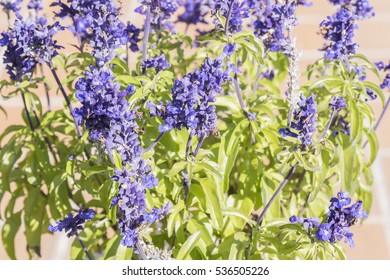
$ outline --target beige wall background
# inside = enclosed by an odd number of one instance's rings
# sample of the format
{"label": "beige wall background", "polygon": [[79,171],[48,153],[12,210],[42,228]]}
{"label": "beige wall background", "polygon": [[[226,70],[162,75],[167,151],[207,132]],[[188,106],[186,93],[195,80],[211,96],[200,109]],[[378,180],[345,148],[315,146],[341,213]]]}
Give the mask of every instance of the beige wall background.
{"label": "beige wall background", "polygon": [[[373,167],[375,182],[373,189],[374,195],[373,207],[369,217],[362,226],[358,225],[354,228],[356,248],[352,249],[347,248],[347,255],[349,259],[390,259],[390,134],[388,128],[390,124],[390,112],[385,118],[378,131],[379,135],[380,149],[379,155]],[[376,17],[360,22],[357,32],[356,40],[360,46],[359,51],[373,61],[381,61],[390,62],[390,0],[370,0],[376,11]],[[328,0],[312,0],[315,6],[309,8],[300,8],[298,14],[300,24],[295,30],[299,50],[302,51],[301,70],[305,70],[307,65],[320,58],[322,53],[317,50],[324,44],[321,36],[317,34],[319,23],[335,10]],[[45,234],[42,243],[42,259],[69,259],[69,248],[72,241],[67,238],[65,234],[58,233],[54,235]],[[8,100],[0,100],[0,104],[6,108],[8,115],[7,119],[0,113],[0,133],[9,125],[21,123],[22,100],[18,97]],[[138,26],[142,26],[143,18],[133,12],[138,0],[122,0],[124,8],[123,20],[129,20]],[[25,251],[26,245],[22,229],[16,237],[17,259],[27,259],[28,255]],[[65,52],[73,52],[69,44],[76,43],[69,33],[63,33],[58,39],[62,45],[66,46]],[[56,96],[53,89],[51,95],[54,109],[64,106],[61,96]],[[0,20],[0,31],[7,29],[6,16],[1,13]],[[54,0],[44,0],[45,8],[44,12],[50,16],[51,12],[49,6]],[[0,239],[0,259],[8,259]],[[1,59],[0,64],[0,79],[7,78]],[[373,102],[377,116],[382,112],[379,102]],[[22,14],[27,15],[27,11],[23,9]],[[0,57],[4,51],[0,48]],[[45,99],[41,100],[45,108]],[[44,96],[41,89],[39,95]],[[0,228],[3,223],[0,219]]]}

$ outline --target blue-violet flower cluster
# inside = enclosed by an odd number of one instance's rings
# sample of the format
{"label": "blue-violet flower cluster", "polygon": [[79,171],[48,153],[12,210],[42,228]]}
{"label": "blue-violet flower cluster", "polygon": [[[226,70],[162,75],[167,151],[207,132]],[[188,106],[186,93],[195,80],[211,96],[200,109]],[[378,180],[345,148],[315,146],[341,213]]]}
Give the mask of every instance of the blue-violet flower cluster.
{"label": "blue-violet flower cluster", "polygon": [[214,59],[207,58],[201,67],[193,72],[186,75],[181,79],[176,80],[172,92],[172,101],[168,102],[164,107],[162,103],[157,105],[150,103],[147,104],[152,116],[161,116],[165,122],[159,128],[160,132],[166,132],[175,129],[181,129],[185,128],[190,130],[192,134],[200,137],[204,137],[212,134],[216,129],[216,120],[217,118],[214,104],[216,95],[222,92],[222,85],[226,82],[230,80],[230,68],[223,70],[223,63],[222,59]]}
{"label": "blue-violet flower cluster", "polygon": [[354,247],[353,234],[348,229],[356,223],[360,219],[366,218],[367,214],[365,210],[362,210],[362,201],[359,201],[351,205],[351,198],[349,198],[347,192],[338,192],[337,197],[333,197],[330,201],[331,202],[325,221],[321,223],[316,219],[312,219],[308,218],[304,219],[300,219],[293,215],[290,219],[290,223],[299,223],[303,224],[304,228],[308,230],[309,235],[315,234],[315,238],[320,241],[334,243],[343,239],[347,243],[349,243],[350,247]]}
{"label": "blue-violet flower cluster", "polygon": [[43,0],[30,0],[28,5],[27,8],[33,10],[35,10],[37,12],[41,10],[43,10]]}
{"label": "blue-violet flower cluster", "polygon": [[312,3],[305,1],[294,1],[288,0],[284,2],[283,1],[267,0],[249,0],[249,6],[254,18],[253,25],[254,31],[256,36],[263,40],[265,46],[272,52],[276,52],[283,51],[287,45],[289,40],[288,35],[288,29],[291,29],[299,23],[296,17],[296,9],[298,5],[303,5],[309,7]]}
{"label": "blue-violet flower cluster", "polygon": [[294,118],[291,123],[291,127],[293,131],[289,128],[283,128],[279,130],[280,134],[284,137],[288,136],[297,138],[302,145],[303,149],[313,144],[313,135],[317,129],[317,105],[315,101],[315,96],[314,94],[307,98],[301,93],[300,100],[298,103],[299,108],[294,111]]}
{"label": "blue-violet flower cluster", "polygon": [[344,59],[351,55],[355,54],[358,46],[354,41],[355,31],[358,27],[356,23],[356,19],[353,13],[349,9],[342,7],[336,14],[331,17],[329,17],[320,24],[324,38],[330,42],[325,45],[323,49],[325,51],[324,58],[331,60]]}
{"label": "blue-violet flower cluster", "polygon": [[379,86],[383,89],[387,89],[390,90],[390,62],[387,66],[384,62],[377,62],[376,65],[379,70],[384,72],[387,73],[381,85]]}
{"label": "blue-violet flower cluster", "polygon": [[[87,24],[95,31],[86,33],[96,59],[96,66],[91,65],[85,73],[85,77],[78,80],[76,84],[76,96],[83,106],[75,109],[73,114],[81,127],[84,123],[89,131],[90,140],[104,143],[110,159],[116,166],[112,180],[119,185],[118,193],[112,199],[112,207],[117,206],[119,220],[118,224],[122,237],[121,244],[128,247],[134,247],[138,241],[138,235],[142,225],[147,225],[161,218],[169,212],[169,203],[161,209],[154,208],[151,212],[147,212],[145,191],[156,186],[159,180],[151,174],[151,169],[146,160],[142,158],[143,151],[139,138],[138,132],[137,115],[131,108],[125,97],[135,92],[135,87],[130,85],[125,89],[120,91],[120,84],[114,81],[115,78],[107,62],[113,57],[114,48],[120,43],[128,43],[121,40],[128,37],[129,32],[134,32],[133,42],[129,42],[135,44],[139,34],[132,25],[122,28],[122,24],[117,17],[118,11],[115,6],[115,1],[77,1],[73,0],[71,8],[79,7],[85,13]],[[158,70],[168,66],[163,55],[155,61],[151,60],[150,64]],[[122,168],[117,167],[116,156],[120,157]],[[64,12],[66,8],[62,5]],[[93,17],[89,21],[88,17]]]}
{"label": "blue-violet flower cluster", "polygon": [[144,63],[144,65],[146,69],[153,68],[156,70],[156,73],[167,69],[172,65],[166,60],[165,55],[165,54],[160,55],[162,56],[147,59]]}
{"label": "blue-violet flower cluster", "polygon": [[89,209],[85,209],[85,210],[80,208],[77,214],[74,216],[72,212],[69,213],[67,217],[66,217],[62,220],[58,221],[55,226],[49,225],[48,230],[52,232],[59,232],[63,231],[68,234],[67,235],[68,237],[78,235],[78,231],[83,230],[83,224],[88,220],[94,219],[95,213],[93,210]]}
{"label": "blue-violet flower cluster", "polygon": [[342,6],[347,8],[360,19],[364,19],[372,17],[376,14],[374,12],[374,8],[370,5],[369,0],[329,0],[332,4]]}
{"label": "blue-violet flower cluster", "polygon": [[[243,23],[244,19],[249,18],[249,11],[248,4],[246,0],[213,0],[209,1],[211,9],[213,9],[212,14],[215,15],[219,12],[226,20],[225,32],[226,31],[232,34],[242,31],[243,27]],[[217,19],[216,21],[217,25],[221,25]],[[228,27],[226,30],[226,26]]]}
{"label": "blue-violet flower cluster", "polygon": [[62,18],[68,17],[72,19],[73,25],[69,27],[74,34],[78,36],[82,43],[87,43],[93,48],[92,55],[101,61],[106,62],[112,59],[115,55],[115,49],[129,42],[129,37],[126,29],[126,25],[119,18],[120,9],[116,5],[116,1],[106,0],[68,0],[66,5],[63,0],[59,0],[51,5],[53,6],[59,6],[61,10],[55,14]]}
{"label": "blue-violet flower cluster", "polygon": [[5,13],[7,13],[8,18],[11,12],[16,13],[21,10],[21,9],[20,5],[23,0],[0,0],[0,5]]}
{"label": "blue-violet flower cluster", "polygon": [[160,1],[152,0],[140,0],[141,5],[135,9],[136,12],[145,15],[149,9],[150,10],[151,16],[150,23],[152,31],[157,31],[161,29],[166,29],[173,32],[173,26],[170,20],[171,16],[175,13],[179,6],[176,4],[176,0],[158,0]]}
{"label": "blue-violet flower cluster", "polygon": [[184,12],[180,15],[178,17],[177,22],[183,22],[187,24],[188,25],[193,24],[195,25],[199,23],[207,23],[205,19],[206,16],[208,12],[208,8],[205,2],[208,0],[179,0],[177,1],[180,6],[184,6]]}
{"label": "blue-violet flower cluster", "polygon": [[6,47],[3,61],[6,65],[7,72],[12,80],[17,81],[22,81],[25,76],[31,77],[35,68],[38,63],[44,63],[51,64],[52,58],[58,54],[57,50],[61,48],[53,38],[58,31],[64,29],[57,21],[52,25],[48,25],[46,19],[42,17],[38,19],[31,18],[23,19],[21,15],[17,14],[17,19],[15,20],[14,27],[8,31],[1,33],[0,46]]}

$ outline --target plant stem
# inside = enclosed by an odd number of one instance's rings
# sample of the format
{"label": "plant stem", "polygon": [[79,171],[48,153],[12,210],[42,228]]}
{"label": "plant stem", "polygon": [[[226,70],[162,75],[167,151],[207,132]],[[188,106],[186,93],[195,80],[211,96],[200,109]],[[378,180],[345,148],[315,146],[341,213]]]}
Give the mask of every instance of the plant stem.
{"label": "plant stem", "polygon": [[146,19],[144,27],[144,34],[142,50],[142,74],[145,75],[146,73],[145,62],[147,59],[147,53],[149,38],[150,29],[151,21],[151,12],[150,7],[149,7],[146,13]]}
{"label": "plant stem", "polygon": [[205,135],[202,135],[201,138],[200,138],[196,148],[193,154],[194,157],[196,157],[200,149],[203,144],[204,141],[206,137]]}
{"label": "plant stem", "polygon": [[228,14],[226,18],[225,30],[224,31],[226,35],[228,34],[229,22],[232,14],[232,10],[234,1],[231,1],[231,5],[230,3]]}
{"label": "plant stem", "polygon": [[[390,97],[389,97],[381,114],[374,128],[374,131],[376,131],[381,123],[385,115],[388,108],[389,108],[390,102]],[[368,141],[367,140],[363,146],[364,149],[368,144]]]}
{"label": "plant stem", "polygon": [[324,131],[321,136],[317,142],[320,143],[326,136],[326,134],[330,127],[333,121],[335,114],[335,109],[332,109],[332,112],[328,123]]}
{"label": "plant stem", "polygon": [[235,74],[233,80],[235,91],[240,105],[242,110],[243,111],[246,116],[247,114],[246,107],[242,97],[238,81],[237,74]]}
{"label": "plant stem", "polygon": [[301,185],[304,179],[306,172],[306,170],[302,170],[304,171],[300,174],[297,185],[296,186],[294,193],[297,194],[299,191]]}
{"label": "plant stem", "polygon": [[[45,92],[47,100],[48,107],[48,111],[51,111],[51,103],[49,94],[49,90],[48,86],[46,82],[42,83],[44,84]],[[40,68],[40,70],[42,78],[46,77],[45,76],[44,67],[43,69],[43,64],[39,64]]]}
{"label": "plant stem", "polygon": [[81,239],[78,233],[76,233],[77,238],[82,248],[86,255],[89,260],[94,260],[93,256],[89,253],[85,245]]}
{"label": "plant stem", "polygon": [[256,93],[259,83],[258,80],[259,82],[261,72],[261,68],[259,65],[256,73],[253,89],[253,92]]}
{"label": "plant stem", "polygon": [[293,119],[294,112],[297,106],[299,98],[299,92],[300,88],[299,83],[299,56],[294,38],[292,36],[292,26],[287,26],[288,40],[288,44],[290,52],[288,74],[289,72],[289,80],[288,85],[289,95],[288,99],[290,106],[288,114],[288,124],[290,127]]}
{"label": "plant stem", "polygon": [[56,81],[63,96],[70,111],[70,113],[72,117],[76,128],[76,132],[78,136],[78,138],[81,138],[81,133],[79,127],[75,118],[73,115],[73,108],[69,99],[56,72],[53,66],[51,65],[49,65],[52,73]]}
{"label": "plant stem", "polygon": [[189,136],[186,147],[186,153],[185,157],[186,161],[187,161],[190,154],[192,142],[193,135],[192,130],[189,135]]}
{"label": "plant stem", "polygon": [[21,92],[21,93],[24,106],[24,110],[25,110],[28,121],[31,131],[34,131],[35,129],[32,122],[30,115],[30,113],[27,108],[27,105],[24,92],[23,91],[22,89]]}
{"label": "plant stem", "polygon": [[147,258],[146,253],[145,253],[143,248],[140,242],[138,241],[137,240],[136,246],[139,254],[137,255],[139,256],[141,260],[147,260]]}
{"label": "plant stem", "polygon": [[130,55],[130,47],[129,43],[126,43],[126,62],[128,66],[129,69],[130,65],[130,61],[129,63]]}
{"label": "plant stem", "polygon": [[74,16],[71,16],[73,23],[74,26],[76,31],[76,36],[78,40],[79,46],[80,44],[79,50],[82,54],[83,52],[83,44],[81,38],[77,29],[76,21],[75,20]]}
{"label": "plant stem", "polygon": [[298,163],[296,163],[289,171],[287,175],[280,185],[271,198],[256,221],[258,225],[261,225],[263,219],[266,213],[275,199],[278,195],[283,189],[286,185],[295,171],[298,165]]}
{"label": "plant stem", "polygon": [[9,12],[5,13],[7,14],[7,20],[8,26],[10,29],[11,25],[10,14]]}
{"label": "plant stem", "polygon": [[145,151],[146,152],[148,152],[153,149],[162,138],[165,134],[167,132],[161,132],[159,136],[157,138]]}

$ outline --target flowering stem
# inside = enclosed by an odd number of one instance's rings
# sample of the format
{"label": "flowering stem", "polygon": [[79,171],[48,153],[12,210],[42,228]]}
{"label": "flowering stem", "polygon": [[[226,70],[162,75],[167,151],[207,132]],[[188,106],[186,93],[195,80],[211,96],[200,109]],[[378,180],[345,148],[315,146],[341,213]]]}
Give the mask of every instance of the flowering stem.
{"label": "flowering stem", "polygon": [[130,55],[130,48],[129,43],[126,43],[126,61],[128,66],[130,67],[130,61],[129,63]]}
{"label": "flowering stem", "polygon": [[193,134],[194,133],[190,132],[186,147],[186,153],[185,158],[187,161],[190,154],[192,142]]}
{"label": "flowering stem", "polygon": [[165,134],[167,132],[161,132],[159,136],[157,138],[145,151],[146,152],[148,152],[153,149],[162,138]]}
{"label": "flowering stem", "polygon": [[239,85],[237,74],[235,74],[233,80],[233,82],[236,94],[241,108],[246,117],[248,117],[248,113],[246,109],[246,106],[242,97],[241,91]]}
{"label": "flowering stem", "polygon": [[51,65],[49,65],[52,73],[57,83],[64,98],[70,111],[70,113],[72,117],[76,128],[76,132],[78,136],[78,138],[81,138],[81,133],[78,125],[74,116],[73,115],[73,108],[69,99],[66,93],[58,76],[53,66]]}
{"label": "flowering stem", "polygon": [[[49,90],[48,86],[46,82],[42,83],[44,84],[45,92],[47,100],[48,107],[48,111],[51,111],[51,103],[49,94]],[[46,77],[45,76],[44,67],[43,69],[43,64],[38,65],[40,66],[40,70],[42,78]]]}
{"label": "flowering stem", "polygon": [[5,13],[7,14],[7,19],[8,27],[11,27],[10,13],[9,12]]}
{"label": "flowering stem", "polygon": [[139,254],[137,255],[139,256],[141,260],[147,260],[147,257],[145,252],[139,240],[137,240],[136,246]]}
{"label": "flowering stem", "polygon": [[204,141],[206,137],[205,135],[201,135],[203,136],[200,138],[194,153],[193,154],[194,157],[196,157],[200,149],[203,144]]}
{"label": "flowering stem", "polygon": [[231,5],[230,3],[228,14],[226,18],[225,30],[224,31],[227,36],[228,32],[230,18],[232,14],[232,10],[234,1],[231,1]]}
{"label": "flowering stem", "polygon": [[298,93],[300,88],[299,85],[299,56],[297,52],[297,49],[295,41],[292,36],[291,30],[292,26],[288,26],[287,30],[288,34],[288,44],[286,44],[290,47],[289,68],[288,70],[289,74],[289,82],[288,86],[289,90],[289,101],[290,107],[288,117],[288,125],[291,126],[295,109],[296,109],[298,101]]}
{"label": "flowering stem", "polygon": [[254,84],[253,89],[253,91],[255,94],[258,88],[259,82],[261,71],[261,67],[259,66],[256,73]]}
{"label": "flowering stem", "polygon": [[330,119],[324,131],[321,136],[317,142],[320,143],[326,136],[326,134],[330,127],[333,121],[335,114],[335,109],[332,109],[332,113],[331,114]]}
{"label": "flowering stem", "polygon": [[299,176],[298,182],[295,189],[295,190],[296,195],[299,191],[301,185],[304,179],[306,172],[306,170],[303,170],[303,171]]}
{"label": "flowering stem", "polygon": [[294,173],[298,165],[298,163],[296,163],[290,170],[285,178],[280,185],[271,198],[256,221],[258,225],[261,225],[263,219],[266,213],[275,199],[278,195],[283,189],[286,185]]}
{"label": "flowering stem", "polygon": [[147,59],[147,50],[148,46],[150,29],[151,21],[151,11],[149,6],[148,9],[146,13],[146,19],[144,27],[144,33],[142,55],[142,74],[145,75],[146,73],[145,62]]}
{"label": "flowering stem", "polygon": [[81,239],[78,233],[76,233],[77,238],[82,248],[86,255],[89,260],[94,260],[93,256],[89,253],[85,245]]}
{"label": "flowering stem", "polygon": [[21,92],[22,98],[24,106],[24,107],[26,114],[27,118],[31,131],[34,131],[35,129],[32,122],[30,115],[30,113],[27,108],[27,105],[24,92],[23,91],[22,89]]}
{"label": "flowering stem", "polygon": [[80,45],[79,50],[82,54],[83,52],[83,44],[81,39],[80,34],[77,29],[77,25],[74,17],[72,15],[71,17],[73,22],[74,28],[75,26],[76,35],[79,45]]}
{"label": "flowering stem", "polygon": [[[374,132],[375,131],[377,130],[385,115],[388,108],[389,108],[390,102],[390,97],[389,97],[381,114],[374,128]],[[363,147],[364,148],[368,145],[368,141],[366,141]]]}

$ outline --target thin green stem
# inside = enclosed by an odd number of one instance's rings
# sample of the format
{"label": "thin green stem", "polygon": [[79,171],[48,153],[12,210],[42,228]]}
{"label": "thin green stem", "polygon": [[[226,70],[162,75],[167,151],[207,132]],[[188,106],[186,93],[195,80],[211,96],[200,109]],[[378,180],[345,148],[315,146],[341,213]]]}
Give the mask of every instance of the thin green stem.
{"label": "thin green stem", "polygon": [[328,123],[324,131],[321,136],[318,140],[317,142],[320,143],[326,136],[327,131],[330,129],[330,125],[331,126],[336,113],[335,109],[332,109],[332,112]]}
{"label": "thin green stem", "polygon": [[76,120],[74,116],[73,115],[73,108],[71,103],[59,78],[56,71],[52,65],[49,65],[52,73],[56,81],[63,96],[70,111],[70,113],[73,119],[73,121],[75,125],[76,131],[78,138],[81,138],[82,135]]}
{"label": "thin green stem", "polygon": [[234,1],[231,1],[231,5],[230,3],[228,14],[226,18],[225,30],[224,31],[227,36],[229,29],[228,31],[229,27],[229,22],[232,14],[233,6]]}
{"label": "thin green stem", "polygon": [[[48,111],[51,111],[51,102],[49,94],[49,90],[48,86],[46,82],[43,82],[45,90],[46,97],[47,99]],[[39,64],[41,74],[42,78],[45,78],[45,74],[43,66],[43,64]]]}
{"label": "thin green stem", "polygon": [[149,7],[146,13],[146,18],[144,28],[144,35],[142,49],[142,74],[145,75],[146,73],[145,63],[147,59],[147,53],[149,38],[151,22],[151,11]]}
{"label": "thin green stem", "polygon": [[261,68],[259,65],[256,73],[253,89],[253,91],[255,94],[258,88],[259,82],[259,81],[261,73]]}
{"label": "thin green stem", "polygon": [[76,233],[76,236],[82,248],[86,255],[89,260],[94,260],[94,259],[93,255],[89,253],[85,245],[81,239],[78,233]]}
{"label": "thin green stem", "polygon": [[256,221],[258,225],[261,225],[263,219],[265,215],[269,209],[273,202],[286,185],[289,181],[294,173],[298,165],[298,163],[296,163],[289,171],[287,175],[280,185],[271,198],[268,202],[260,215]]}
{"label": "thin green stem", "polygon": [[25,109],[27,119],[30,127],[31,131],[34,131],[35,129],[32,122],[29,110],[26,108],[28,108],[27,105],[25,95],[22,89],[21,92],[21,93],[24,106],[24,111]]}
{"label": "thin green stem", "polygon": [[194,157],[196,157],[200,149],[203,144],[204,141],[206,137],[206,135],[202,135],[204,136],[200,136],[202,137],[200,138],[196,148],[193,154]]}
{"label": "thin green stem", "polygon": [[154,148],[162,138],[165,134],[167,132],[161,132],[159,136],[158,136],[156,140],[154,140],[152,144],[144,151],[147,152],[148,152]]}

